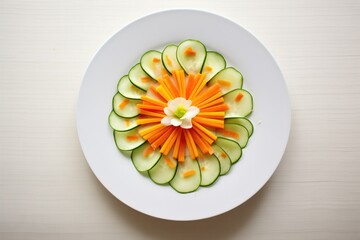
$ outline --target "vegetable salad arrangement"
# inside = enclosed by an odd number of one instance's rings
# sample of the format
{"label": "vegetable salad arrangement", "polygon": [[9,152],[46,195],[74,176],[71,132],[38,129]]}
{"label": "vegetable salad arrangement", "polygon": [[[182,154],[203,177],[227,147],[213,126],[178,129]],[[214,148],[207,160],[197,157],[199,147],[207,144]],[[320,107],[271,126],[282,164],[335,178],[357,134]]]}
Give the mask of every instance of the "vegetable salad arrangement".
{"label": "vegetable salad arrangement", "polygon": [[181,193],[188,193],[196,190],[201,186],[208,186],[214,183],[219,177],[228,173],[230,169],[242,156],[242,151],[246,146],[253,131],[253,125],[247,117],[251,114],[253,107],[252,95],[246,90],[242,88],[243,82],[242,74],[233,67],[226,67],[226,61],[222,55],[213,51],[208,51],[202,42],[188,39],[177,45],[168,45],[162,52],[151,50],[145,53],[137,64],[130,69],[129,73],[120,79],[118,85],[118,91],[113,98],[113,110],[109,116],[109,123],[114,132],[115,143],[121,151],[131,151],[131,159],[136,169],[141,172],[147,172],[150,179],[158,184],[169,184],[172,188]]}

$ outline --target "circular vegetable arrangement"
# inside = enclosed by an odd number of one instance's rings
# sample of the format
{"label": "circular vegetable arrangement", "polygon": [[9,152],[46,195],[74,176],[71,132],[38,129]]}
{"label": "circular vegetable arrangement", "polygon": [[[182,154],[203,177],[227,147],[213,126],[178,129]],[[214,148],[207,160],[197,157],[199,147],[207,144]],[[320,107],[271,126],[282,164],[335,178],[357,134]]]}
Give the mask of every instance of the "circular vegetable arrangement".
{"label": "circular vegetable arrangement", "polygon": [[186,40],[177,45],[169,45],[161,52],[153,50],[146,52],[141,58],[139,63],[132,67],[128,74],[119,79],[118,90],[113,99],[113,109],[109,117],[109,123],[114,131],[114,137],[117,147],[122,151],[131,151],[131,159],[136,169],[141,172],[147,172],[149,177],[157,184],[168,184],[180,193],[187,193],[195,191],[201,186],[208,186],[212,184],[222,175],[228,173],[232,165],[240,159],[249,139],[253,132],[253,125],[246,117],[251,114],[253,107],[253,100],[251,94],[242,88],[243,80],[241,73],[232,67],[226,67],[226,61],[222,55],[213,51],[207,51],[205,46],[201,42],[194,40]]}

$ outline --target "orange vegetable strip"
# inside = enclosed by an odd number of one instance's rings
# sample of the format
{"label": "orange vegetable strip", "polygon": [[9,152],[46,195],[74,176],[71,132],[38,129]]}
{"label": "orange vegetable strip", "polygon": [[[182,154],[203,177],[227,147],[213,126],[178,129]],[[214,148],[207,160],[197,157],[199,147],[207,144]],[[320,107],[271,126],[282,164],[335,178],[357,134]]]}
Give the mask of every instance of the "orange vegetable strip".
{"label": "orange vegetable strip", "polygon": [[141,98],[142,100],[153,104],[156,105],[164,107],[167,107],[167,103],[157,99],[155,99],[151,97],[144,95],[142,95]]}
{"label": "orange vegetable strip", "polygon": [[165,80],[166,80],[166,76],[167,76],[169,75],[165,74],[164,73],[163,78],[159,78],[158,83],[159,81],[160,85],[164,88],[164,90],[172,99],[176,97],[175,96]]}
{"label": "orange vegetable strip", "polygon": [[137,141],[139,138],[139,136],[135,135],[129,135],[127,136],[126,137],[127,141]]}
{"label": "orange vegetable strip", "polygon": [[244,95],[242,93],[238,93],[235,99],[236,102],[242,101],[240,100],[242,99]]}
{"label": "orange vegetable strip", "polygon": [[181,128],[176,139],[176,141],[174,147],[173,154],[173,158],[177,159],[178,157],[180,145],[181,140],[183,132],[183,131]]}
{"label": "orange vegetable strip", "polygon": [[139,110],[140,114],[141,114],[154,117],[158,117],[162,118],[166,116],[163,112],[157,112],[149,111],[141,109]]}
{"label": "orange vegetable strip", "polygon": [[200,134],[201,138],[202,138],[207,142],[210,144],[211,144],[215,141],[212,139],[197,127],[195,126],[194,125],[192,129],[198,133],[199,136]]}
{"label": "orange vegetable strip", "polygon": [[185,155],[186,143],[183,136],[185,135],[183,134],[181,138],[179,149],[178,158],[177,157],[178,162],[184,162],[185,158]]}
{"label": "orange vegetable strip", "polygon": [[164,144],[164,143],[174,131],[174,128],[169,128],[163,135],[159,136],[156,140],[151,143],[151,146],[155,149],[161,145]]}
{"label": "orange vegetable strip", "polygon": [[166,99],[168,101],[172,99],[173,99],[173,98],[169,92],[161,85],[156,88],[156,89],[162,97]]}
{"label": "orange vegetable strip", "polygon": [[152,78],[148,76],[144,76],[146,77],[141,77],[141,81],[144,82],[148,82],[152,81]]}
{"label": "orange vegetable strip", "polygon": [[197,116],[193,118],[193,121],[195,121],[203,125],[203,126],[207,126],[217,128],[224,128],[224,122],[225,121],[216,119],[212,119],[200,117],[198,117]]}
{"label": "orange vegetable strip", "polygon": [[130,125],[130,120],[128,119],[125,120],[125,124],[128,128]]}
{"label": "orange vegetable strip", "polygon": [[153,143],[160,137],[164,134],[168,134],[167,131],[168,133],[169,131],[169,135],[173,129],[172,127],[168,127],[164,126],[165,127],[159,130],[154,131],[156,132],[152,132],[144,136],[145,140],[147,137],[147,139],[149,143]]}
{"label": "orange vegetable strip", "polygon": [[196,55],[196,51],[195,51],[190,47],[188,47],[184,52],[185,55],[188,56],[195,56]]}
{"label": "orange vegetable strip", "polygon": [[158,63],[156,62],[160,62],[160,59],[156,57],[155,56],[152,60],[152,61]]}
{"label": "orange vegetable strip", "polygon": [[180,96],[185,98],[186,96],[186,85],[185,78],[185,74],[183,69],[181,69],[180,72],[180,77],[181,89]]}
{"label": "orange vegetable strip", "polygon": [[191,169],[183,173],[183,177],[186,178],[192,176],[196,174],[196,171],[193,169]]}
{"label": "orange vegetable strip", "polygon": [[229,109],[228,105],[226,104],[219,104],[221,105],[216,105],[214,106],[201,109],[201,111],[206,112],[210,112],[225,111]]}
{"label": "orange vegetable strip", "polygon": [[181,72],[180,70],[176,70],[174,71],[173,72],[173,76],[175,73],[175,77],[174,77],[177,83],[179,91],[179,96],[182,97],[186,97],[183,95],[184,89],[183,91],[184,85],[182,82]]}
{"label": "orange vegetable strip", "polygon": [[144,157],[148,157],[154,150],[151,146],[148,146],[144,152]]}
{"label": "orange vegetable strip", "polygon": [[219,155],[223,158],[226,158],[227,156],[225,152],[223,152]]}
{"label": "orange vegetable strip", "polygon": [[173,80],[168,76],[170,75],[165,75],[164,78],[164,82],[174,97],[178,97],[179,96],[179,92],[175,85],[174,84]]}
{"label": "orange vegetable strip", "polygon": [[237,139],[241,136],[236,132],[228,130],[222,129],[217,131],[219,132],[217,133],[219,133],[225,136],[230,137]]}
{"label": "orange vegetable strip", "polygon": [[190,131],[192,130],[189,131],[193,139],[196,144],[204,154],[208,153],[209,151],[206,145],[198,134],[194,131]]}
{"label": "orange vegetable strip", "polygon": [[192,90],[196,83],[195,76],[193,74],[189,74],[188,76],[186,89],[186,98],[188,99]]}
{"label": "orange vegetable strip", "polygon": [[221,86],[219,84],[215,84],[213,85],[205,90],[205,91],[196,97],[193,98],[193,104],[196,105],[199,103],[200,103],[214,95],[220,92]]}
{"label": "orange vegetable strip", "polygon": [[166,60],[166,61],[169,66],[173,66],[172,60],[170,59],[168,55],[165,56]]}
{"label": "orange vegetable strip", "polygon": [[190,133],[190,131],[184,131],[185,135],[185,139],[189,150],[190,151],[190,155],[191,159],[194,159],[199,156],[197,148],[192,137]]}
{"label": "orange vegetable strip", "polygon": [[205,66],[205,70],[210,72],[211,71],[214,69],[210,66]]}
{"label": "orange vegetable strip", "polygon": [[214,151],[212,147],[210,146],[212,145],[206,142],[203,143],[206,145],[206,146],[209,152],[208,152],[210,155],[214,153]]}
{"label": "orange vegetable strip", "polygon": [[167,155],[173,146],[179,133],[180,128],[176,128],[165,142],[161,149],[160,148],[160,152],[166,155]]}
{"label": "orange vegetable strip", "polygon": [[197,114],[197,116],[207,118],[212,118],[223,119],[225,115],[225,112],[201,112]]}
{"label": "orange vegetable strip", "polygon": [[229,81],[220,79],[216,81],[218,82],[217,83],[223,87],[231,87],[232,83]]}
{"label": "orange vegetable strip", "polygon": [[206,74],[204,73],[202,73],[200,77],[199,81],[196,88],[193,91],[189,98],[192,99],[197,96],[204,87],[206,85],[206,81],[205,78]]}
{"label": "orange vegetable strip", "polygon": [[[211,107],[215,105],[219,105],[223,103],[224,103],[224,99],[223,97],[220,97],[216,98],[217,99],[211,101],[204,104],[202,103],[200,103],[196,106],[201,109]],[[221,94],[222,93],[219,93],[220,95],[217,96],[221,96]]]}
{"label": "orange vegetable strip", "polygon": [[[155,86],[153,84],[152,86],[151,84],[150,89],[159,100],[163,102],[167,102],[167,100],[160,95],[157,91]],[[148,102],[143,102],[143,104],[145,104]]]}
{"label": "orange vegetable strip", "polygon": [[119,104],[119,108],[122,110],[124,109],[127,104],[128,104],[130,100],[129,99],[126,99],[122,100],[123,101]]}
{"label": "orange vegetable strip", "polygon": [[192,122],[194,127],[197,128],[202,131],[205,135],[209,136],[212,140],[216,140],[217,138],[217,136],[209,130],[204,127],[200,124],[194,121]]}
{"label": "orange vegetable strip", "polygon": [[137,119],[136,122],[137,124],[141,125],[153,123],[160,123],[162,118],[144,118],[140,119]]}
{"label": "orange vegetable strip", "polygon": [[137,108],[146,110],[150,110],[163,111],[164,109],[164,107],[152,105],[142,104],[137,104],[137,106],[136,104]]}
{"label": "orange vegetable strip", "polygon": [[164,124],[159,123],[159,124],[154,125],[141,130],[139,132],[140,135],[143,136],[149,133],[160,129],[166,126],[162,125]]}
{"label": "orange vegetable strip", "polygon": [[171,160],[169,157],[165,157],[165,161],[170,168],[174,169],[176,166]]}
{"label": "orange vegetable strip", "polygon": [[196,73],[194,80],[195,82],[193,86],[190,91],[191,91],[190,95],[189,95],[188,99],[191,99],[194,95],[195,91],[199,86],[201,83],[201,81],[200,80],[202,75],[199,72],[197,75]]}

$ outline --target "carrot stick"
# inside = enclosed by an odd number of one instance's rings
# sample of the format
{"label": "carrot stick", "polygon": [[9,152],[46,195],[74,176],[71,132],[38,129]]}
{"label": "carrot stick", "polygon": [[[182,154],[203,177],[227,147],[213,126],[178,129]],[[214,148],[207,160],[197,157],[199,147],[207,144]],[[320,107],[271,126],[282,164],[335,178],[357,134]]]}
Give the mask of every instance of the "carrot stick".
{"label": "carrot stick", "polygon": [[239,139],[240,135],[237,132],[223,129],[219,130],[218,129],[218,133],[219,133],[224,136],[229,137],[236,139]]}
{"label": "carrot stick", "polygon": [[193,169],[191,169],[183,173],[183,177],[186,178],[192,176],[196,174],[196,171]]}
{"label": "carrot stick", "polygon": [[[198,108],[200,108],[201,109],[211,107],[215,105],[218,105],[224,103],[224,99],[223,97],[218,97],[217,99],[210,101],[205,104],[201,103],[198,106],[197,104]],[[221,96],[221,92],[220,95]]]}
{"label": "carrot stick", "polygon": [[145,136],[144,135],[149,133],[160,129],[166,126],[162,125],[164,124],[159,123],[159,124],[154,125],[146,128],[139,131],[139,133],[141,136]]}
{"label": "carrot stick", "polygon": [[127,104],[128,104],[130,100],[129,99],[126,99],[122,100],[123,101],[119,104],[119,108],[122,110],[124,109]]}
{"label": "carrot stick", "polygon": [[210,112],[225,111],[229,109],[228,105],[226,104],[219,104],[221,105],[216,105],[214,106],[201,109],[201,111],[206,112]]}
{"label": "carrot stick", "polygon": [[162,118],[166,116],[163,112],[153,112],[141,109],[139,110],[140,114],[149,116]]}
{"label": "carrot stick", "polygon": [[167,135],[167,136],[173,131],[173,127],[167,126],[163,126],[165,127],[159,130],[154,131],[156,132],[152,132],[142,137],[146,139],[147,139],[149,143],[153,143],[159,138],[163,135]]}
{"label": "carrot stick", "polygon": [[183,135],[181,138],[179,149],[178,158],[177,157],[178,162],[184,162],[185,158],[185,157],[186,142],[185,141],[183,136],[184,136],[184,133]]}
{"label": "carrot stick", "polygon": [[148,157],[154,150],[151,146],[148,146],[144,152],[144,157]]}
{"label": "carrot stick", "polygon": [[215,94],[209,98],[197,104],[197,107],[200,108],[209,104],[213,102],[214,101],[218,100],[220,97],[223,101],[224,99],[222,98],[222,94],[223,93],[219,92]]}
{"label": "carrot stick", "polygon": [[140,104],[135,105],[138,107],[136,108],[147,110],[163,111],[164,109],[164,107],[152,105]]}
{"label": "carrot stick", "polygon": [[180,145],[181,140],[183,132],[183,131],[181,128],[180,130],[175,143],[173,153],[173,158],[177,159],[178,158]]}
{"label": "carrot stick", "polygon": [[210,137],[211,139],[215,141],[217,138],[217,136],[207,129],[200,124],[195,121],[191,122],[193,123],[194,127],[199,129],[200,130],[206,135]]}
{"label": "carrot stick", "polygon": [[212,118],[223,119],[225,115],[225,112],[201,112],[197,114],[197,116],[207,118]]}
{"label": "carrot stick", "polygon": [[162,118],[145,118],[141,119],[137,119],[136,122],[137,124],[141,125],[153,123],[160,123]]}
{"label": "carrot stick", "polygon": [[167,87],[170,91],[174,97],[178,97],[179,96],[179,92],[177,88],[175,87],[174,83],[170,77],[168,76],[170,75],[165,75],[164,78],[164,82]]}
{"label": "carrot stick", "polygon": [[[153,84],[152,86],[151,84],[150,89],[154,94],[157,98],[159,98],[161,102],[167,102],[167,100],[160,95],[157,91],[155,86]],[[143,102],[144,105],[146,102]]]}
{"label": "carrot stick", "polygon": [[185,98],[186,96],[186,86],[185,77],[184,70],[181,69],[180,72],[180,77],[181,89],[180,96]]}
{"label": "carrot stick", "polygon": [[161,149],[160,148],[160,152],[166,155],[168,154],[174,144],[175,141],[179,133],[180,128],[176,128],[165,142]]}
{"label": "carrot stick", "polygon": [[170,136],[174,131],[174,128],[169,128],[165,133],[157,138],[151,145],[155,149],[161,145],[165,144],[164,143]]}
{"label": "carrot stick", "polygon": [[206,74],[205,73],[201,73],[201,74],[198,84],[197,82],[197,86],[194,89],[192,93],[189,97],[189,99],[192,99],[197,96],[199,92],[203,89],[206,84],[206,82],[205,78]]}
{"label": "carrot stick", "polygon": [[194,131],[190,131],[192,130],[189,131],[193,139],[197,146],[199,146],[200,150],[205,154],[209,152],[209,151],[206,145],[198,134]]}
{"label": "carrot stick", "polygon": [[195,56],[196,55],[196,51],[195,51],[190,47],[188,47],[184,52],[185,55],[188,56]]}
{"label": "carrot stick", "polygon": [[155,99],[151,97],[144,95],[142,95],[141,98],[142,100],[153,104],[156,105],[164,107],[167,107],[167,103],[164,102],[160,100]]}
{"label": "carrot stick", "polygon": [[199,86],[201,83],[200,78],[201,80],[202,75],[199,73],[195,75],[194,81],[195,81],[193,86],[190,91],[191,91],[190,95],[189,95],[188,99],[191,99],[194,95],[195,91]]}
{"label": "carrot stick", "polygon": [[221,88],[222,87],[218,84],[214,84],[205,90],[204,92],[197,96],[193,98],[193,104],[196,105],[198,103],[200,103],[205,100],[209,98],[215,94],[219,92],[220,92]]}
{"label": "carrot stick", "polygon": [[156,90],[160,95],[168,101],[172,99],[173,99],[173,98],[168,90],[164,88],[165,87],[161,85],[157,87]]}
{"label": "carrot stick", "polygon": [[188,99],[192,90],[196,83],[195,76],[193,74],[189,74],[187,81],[186,92],[186,98]]}
{"label": "carrot stick", "polygon": [[236,102],[240,102],[244,95],[242,93],[238,93],[235,99]]}
{"label": "carrot stick", "polygon": [[197,148],[191,135],[189,131],[184,131],[185,135],[185,138],[187,146],[190,152],[190,155],[191,159],[194,159],[199,156]]}
{"label": "carrot stick", "polygon": [[197,127],[195,126],[194,125],[192,129],[198,133],[199,136],[200,134],[201,138],[203,138],[207,143],[211,144],[215,141],[212,139]]}
{"label": "carrot stick", "polygon": [[173,162],[169,157],[165,157],[165,161],[170,168],[174,169],[176,166]]}
{"label": "carrot stick", "polygon": [[135,135],[129,135],[127,136],[126,137],[127,141],[137,141],[139,138],[139,136]]}
{"label": "carrot stick", "polygon": [[216,119],[212,119],[200,117],[195,116],[192,120],[201,124],[204,126],[207,126],[217,128],[224,128],[224,122],[225,121]]}

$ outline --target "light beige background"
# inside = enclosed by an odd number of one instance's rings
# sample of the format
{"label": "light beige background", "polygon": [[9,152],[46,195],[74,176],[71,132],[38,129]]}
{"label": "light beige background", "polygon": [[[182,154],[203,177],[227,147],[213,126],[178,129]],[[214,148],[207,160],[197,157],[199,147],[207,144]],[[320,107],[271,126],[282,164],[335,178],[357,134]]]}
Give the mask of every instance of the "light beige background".
{"label": "light beige background", "polygon": [[[52,0],[0,0],[0,239],[327,239],[360,239],[360,9],[360,0],[308,0],[206,1],[180,0],[176,1],[144,0],[74,1]],[[224,16],[240,24],[260,39],[278,61],[286,80],[292,104],[292,130],[287,150],[277,171],[265,187],[246,203],[227,213],[204,221],[186,222],[172,222],[151,218],[128,208],[106,191],[91,172],[81,151],[77,137],[75,119],[77,96],[83,74],[93,55],[105,40],[126,24],[146,14],[163,9],[181,7],[208,10]]]}

